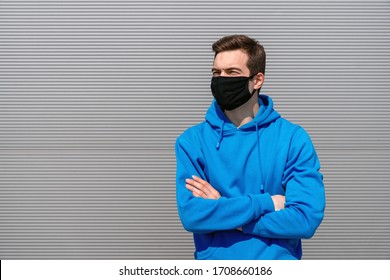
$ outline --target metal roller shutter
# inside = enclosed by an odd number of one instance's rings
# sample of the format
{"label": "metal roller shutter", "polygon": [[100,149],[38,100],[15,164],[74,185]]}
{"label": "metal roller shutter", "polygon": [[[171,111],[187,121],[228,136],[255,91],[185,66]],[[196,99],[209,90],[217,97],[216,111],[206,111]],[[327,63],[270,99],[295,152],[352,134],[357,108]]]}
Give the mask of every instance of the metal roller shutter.
{"label": "metal roller shutter", "polygon": [[173,146],[176,138],[184,129],[201,121],[211,101],[209,87],[212,58],[211,44],[224,35],[242,33],[258,39],[265,47],[267,54],[266,83],[261,91],[273,98],[277,109],[284,117],[305,127],[311,136],[318,151],[326,184],[327,198],[326,216],[314,239],[304,241],[304,259],[388,259],[390,255],[390,171],[390,78],[390,6],[389,1],[144,1],[0,0],[0,259],[193,259],[192,235],[184,231],[177,216],[175,200],[175,160]]}

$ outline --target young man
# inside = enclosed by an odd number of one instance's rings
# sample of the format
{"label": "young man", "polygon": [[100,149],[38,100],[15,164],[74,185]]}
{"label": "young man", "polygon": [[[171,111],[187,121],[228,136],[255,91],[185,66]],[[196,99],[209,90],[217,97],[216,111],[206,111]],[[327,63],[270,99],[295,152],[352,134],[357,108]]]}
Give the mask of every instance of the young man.
{"label": "young man", "polygon": [[304,129],[282,118],[273,108],[272,98],[258,94],[264,81],[266,55],[262,46],[256,41],[244,35],[235,35],[222,38],[213,44],[215,55],[212,69],[211,90],[215,99],[208,110],[205,121],[186,130],[176,141],[177,172],[177,203],[179,215],[185,229],[193,233],[196,259],[300,259],[302,255],[301,238],[311,238],[323,219],[325,204],[324,187],[318,159],[312,143]]}

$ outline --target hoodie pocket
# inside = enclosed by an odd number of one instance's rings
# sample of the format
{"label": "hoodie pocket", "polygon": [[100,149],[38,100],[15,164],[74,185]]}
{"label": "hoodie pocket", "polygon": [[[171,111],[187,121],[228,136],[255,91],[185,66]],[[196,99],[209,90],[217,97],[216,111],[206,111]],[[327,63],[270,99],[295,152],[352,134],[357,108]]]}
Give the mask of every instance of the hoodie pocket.
{"label": "hoodie pocket", "polygon": [[300,257],[299,254],[301,253],[300,246],[300,240],[298,239],[273,239],[277,242],[274,242],[280,246],[281,247],[285,249],[288,254],[298,258]]}
{"label": "hoodie pocket", "polygon": [[195,255],[196,259],[201,260],[209,259],[215,252],[220,244],[221,240],[221,233],[219,232],[215,232],[214,234],[214,238],[207,249],[204,250],[199,252],[195,252]]}

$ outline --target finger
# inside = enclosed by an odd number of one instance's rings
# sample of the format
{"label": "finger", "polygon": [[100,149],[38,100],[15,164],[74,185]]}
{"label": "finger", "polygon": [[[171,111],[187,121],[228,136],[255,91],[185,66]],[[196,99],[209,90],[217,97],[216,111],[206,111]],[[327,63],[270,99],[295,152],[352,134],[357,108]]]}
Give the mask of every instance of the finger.
{"label": "finger", "polygon": [[211,188],[212,188],[211,185],[208,184],[207,181],[201,180],[203,182],[199,182],[191,179],[186,179],[186,183],[191,185],[195,187],[200,190],[207,195],[211,196],[212,195]]}
{"label": "finger", "polygon": [[205,193],[193,186],[188,184],[186,184],[186,188],[191,191],[194,196],[197,197],[207,198],[207,195]]}
{"label": "finger", "polygon": [[201,178],[197,177],[198,176],[193,175],[194,180],[199,183],[205,188],[204,191],[207,195],[212,197],[213,198],[217,198],[221,197],[220,193],[212,186],[206,181]]}
{"label": "finger", "polygon": [[221,197],[220,193],[215,189],[211,186],[211,192],[213,196],[213,198],[216,198],[217,199]]}
{"label": "finger", "polygon": [[190,179],[186,179],[186,183],[191,185],[195,187],[200,189],[202,188],[202,184],[199,183],[194,180]]}
{"label": "finger", "polygon": [[188,184],[186,184],[186,188],[192,192],[192,193],[198,195],[196,196],[204,197],[206,198],[207,196],[203,191],[197,188],[192,185]]}
{"label": "finger", "polygon": [[197,197],[201,197],[207,199],[218,199],[221,197],[218,192],[217,195],[211,195],[211,196],[205,193],[201,190],[196,188],[197,187],[191,186],[193,185],[186,184],[186,188],[191,191],[194,196]]}
{"label": "finger", "polygon": [[194,175],[192,175],[192,178],[196,181],[202,184],[205,183],[206,183],[208,182],[199,177]]}

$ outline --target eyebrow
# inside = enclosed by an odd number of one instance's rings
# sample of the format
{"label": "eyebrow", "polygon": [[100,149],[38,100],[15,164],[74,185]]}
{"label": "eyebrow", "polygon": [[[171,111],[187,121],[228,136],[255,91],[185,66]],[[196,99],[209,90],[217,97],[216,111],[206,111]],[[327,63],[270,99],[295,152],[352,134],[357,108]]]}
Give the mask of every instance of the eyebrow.
{"label": "eyebrow", "polygon": [[228,71],[230,72],[235,70],[241,72],[242,72],[242,69],[237,67],[233,67],[225,68],[227,69],[213,67],[211,70],[213,71],[218,70],[218,71],[223,70]]}

